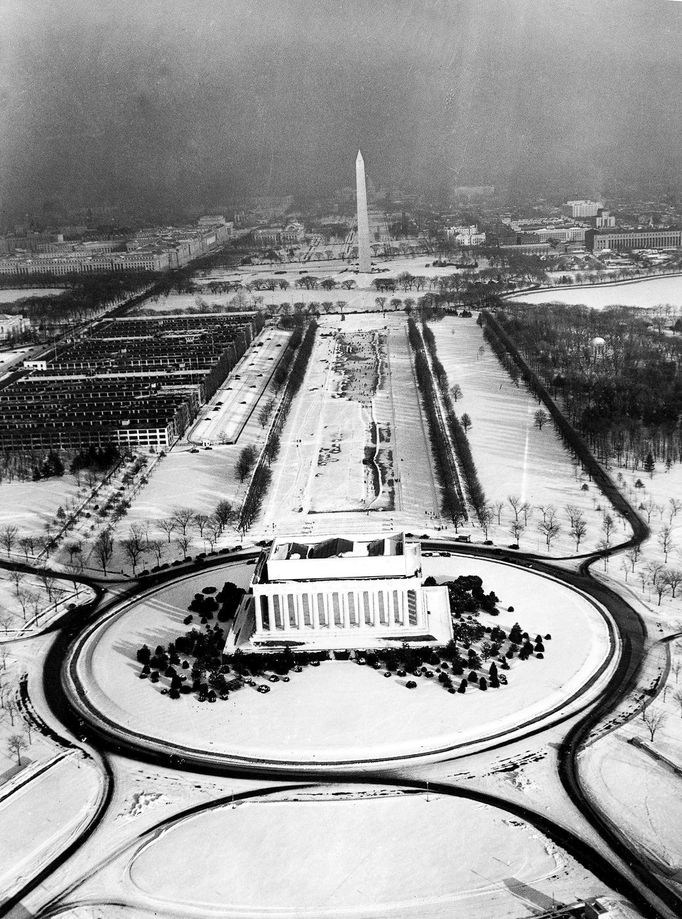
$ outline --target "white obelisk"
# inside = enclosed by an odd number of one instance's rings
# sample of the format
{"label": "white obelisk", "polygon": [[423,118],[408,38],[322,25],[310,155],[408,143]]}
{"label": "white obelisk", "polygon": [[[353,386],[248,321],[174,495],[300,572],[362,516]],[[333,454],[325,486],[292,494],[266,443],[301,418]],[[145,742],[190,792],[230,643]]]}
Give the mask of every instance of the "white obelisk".
{"label": "white obelisk", "polygon": [[371,269],[371,261],[369,229],[367,206],[366,185],[364,161],[361,153],[359,150],[356,160],[356,183],[357,217],[358,261],[359,272],[368,273]]}

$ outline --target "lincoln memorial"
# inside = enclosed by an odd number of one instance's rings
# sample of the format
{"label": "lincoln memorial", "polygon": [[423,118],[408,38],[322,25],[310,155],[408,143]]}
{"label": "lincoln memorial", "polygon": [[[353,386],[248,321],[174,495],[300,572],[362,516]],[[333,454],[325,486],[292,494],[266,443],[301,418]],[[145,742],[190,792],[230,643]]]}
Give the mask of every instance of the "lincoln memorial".
{"label": "lincoln memorial", "polygon": [[245,597],[226,642],[226,651],[276,649],[286,645],[314,648],[343,648],[381,646],[409,641],[444,644],[452,637],[447,587],[423,585],[420,542],[403,534],[356,539],[336,537],[321,540],[308,537],[276,540],[262,552],[255,568],[249,592]]}

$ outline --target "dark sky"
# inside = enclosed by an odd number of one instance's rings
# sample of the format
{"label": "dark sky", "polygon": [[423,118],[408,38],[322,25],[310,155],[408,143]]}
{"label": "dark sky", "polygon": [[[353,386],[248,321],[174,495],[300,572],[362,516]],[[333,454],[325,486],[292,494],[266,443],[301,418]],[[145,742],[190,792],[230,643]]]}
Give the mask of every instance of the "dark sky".
{"label": "dark sky", "polygon": [[0,206],[4,210],[35,207],[50,196],[79,201],[218,202],[238,194],[317,190],[353,183],[355,153],[360,146],[373,179],[429,189],[494,181],[527,187],[548,181],[595,193],[607,183],[636,181],[648,175],[678,184],[682,165],[682,3],[655,0],[203,0],[0,0]]}

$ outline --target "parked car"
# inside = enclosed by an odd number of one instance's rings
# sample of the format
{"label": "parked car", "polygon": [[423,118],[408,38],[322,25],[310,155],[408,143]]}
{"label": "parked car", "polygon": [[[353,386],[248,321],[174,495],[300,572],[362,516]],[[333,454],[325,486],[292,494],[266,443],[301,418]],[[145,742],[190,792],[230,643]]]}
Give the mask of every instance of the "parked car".
{"label": "parked car", "polygon": [[415,681],[411,680],[406,683],[406,688],[411,689],[417,688],[417,684]]}
{"label": "parked car", "polygon": [[502,674],[498,674],[498,679],[500,683],[506,685],[508,682],[506,675]]}
{"label": "parked car", "polygon": [[264,684],[257,686],[257,691],[261,693],[267,693],[270,691],[270,687]]}
{"label": "parked car", "polygon": [[273,674],[268,678],[269,682],[274,683],[279,682],[279,678],[277,675]]}

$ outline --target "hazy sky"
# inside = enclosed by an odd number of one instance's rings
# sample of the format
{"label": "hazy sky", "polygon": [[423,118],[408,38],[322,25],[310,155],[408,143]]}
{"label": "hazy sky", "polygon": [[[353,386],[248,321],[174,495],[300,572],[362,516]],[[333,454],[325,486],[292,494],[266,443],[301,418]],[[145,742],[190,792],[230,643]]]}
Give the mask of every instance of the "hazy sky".
{"label": "hazy sky", "polygon": [[83,200],[220,201],[239,193],[296,192],[352,184],[356,149],[362,147],[369,173],[377,180],[425,187],[507,181],[528,185],[546,179],[595,191],[612,180],[629,181],[649,172],[679,183],[681,171],[682,4],[663,0],[271,0],[0,0],[0,207],[32,207],[53,196]]}

